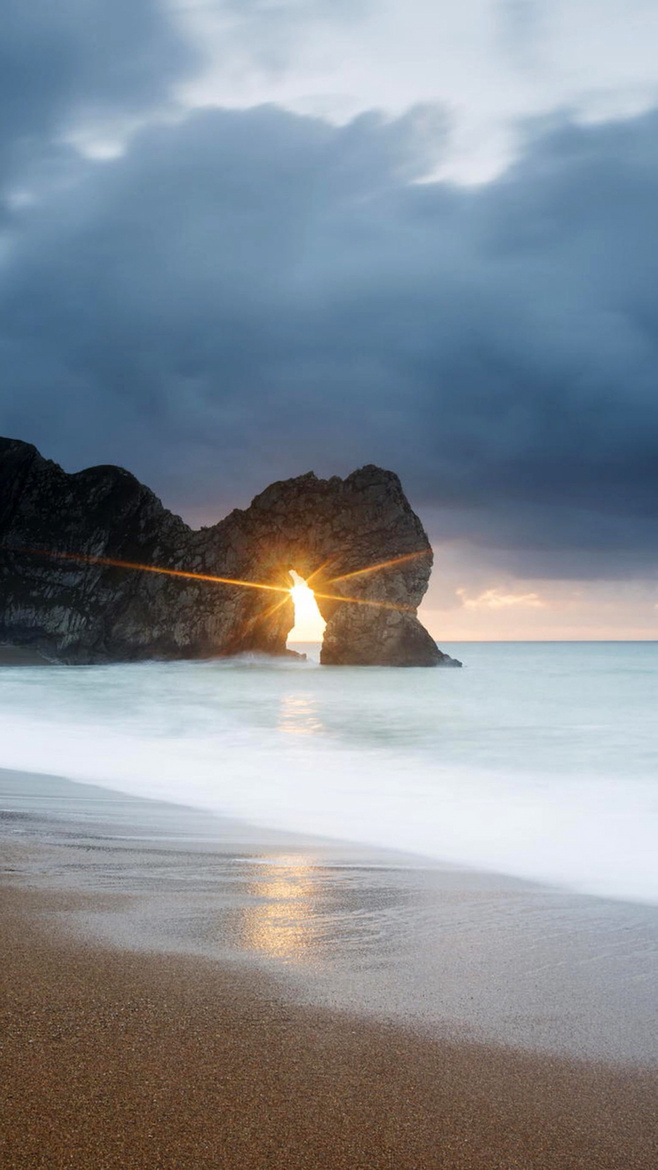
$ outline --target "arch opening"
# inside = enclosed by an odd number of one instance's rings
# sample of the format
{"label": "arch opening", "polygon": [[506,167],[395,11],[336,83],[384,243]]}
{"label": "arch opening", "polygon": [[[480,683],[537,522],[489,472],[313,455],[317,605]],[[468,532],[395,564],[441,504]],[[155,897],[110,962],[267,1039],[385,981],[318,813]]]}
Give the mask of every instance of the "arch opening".
{"label": "arch opening", "polygon": [[294,649],[299,643],[322,643],[327,622],[321,614],[313,591],[302,576],[291,568],[290,575],[294,581],[290,591],[294,606],[295,618],[294,624],[287,637],[287,648]]}

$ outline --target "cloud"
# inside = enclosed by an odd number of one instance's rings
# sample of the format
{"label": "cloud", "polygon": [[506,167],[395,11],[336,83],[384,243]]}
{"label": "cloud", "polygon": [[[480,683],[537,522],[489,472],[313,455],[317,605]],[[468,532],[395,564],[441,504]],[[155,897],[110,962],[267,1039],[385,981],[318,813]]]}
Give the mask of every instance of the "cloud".
{"label": "cloud", "polygon": [[508,56],[512,64],[523,67],[536,63],[544,15],[544,7],[540,0],[497,0],[496,13],[499,37],[504,53]]}
{"label": "cloud", "polygon": [[599,120],[635,114],[654,105],[657,97],[658,7],[641,0],[513,0],[381,0],[206,0],[191,4],[183,17],[188,32],[203,49],[208,65],[184,90],[190,104],[241,107],[273,102],[296,112],[321,115],[341,123],[365,109],[376,107],[399,113],[419,102],[436,103],[450,110],[452,118],[450,141],[441,174],[476,183],[499,173],[517,151],[517,124],[523,119],[557,109],[571,109],[579,119]]}
{"label": "cloud", "polygon": [[436,539],[462,537],[493,550],[520,574],[599,576],[656,571],[656,543],[650,539],[658,503],[657,461],[658,258],[652,242],[658,186],[658,113],[594,126],[578,126],[565,117],[527,126],[523,156],[497,180],[473,190],[426,181],[445,147],[445,115],[426,105],[394,120],[370,112],[340,127],[268,106],[245,111],[209,110],[139,132],[119,159],[85,162],[66,190],[17,211],[0,278],[0,355],[3,369],[2,430],[34,441],[69,467],[110,460],[126,463],[178,508],[215,511],[244,500],[269,480],[313,468],[326,475],[372,460],[397,469],[418,505],[432,513]]}
{"label": "cloud", "polygon": [[543,608],[545,603],[536,592],[529,592],[522,594],[510,592],[505,592],[503,588],[497,587],[492,587],[475,597],[469,596],[466,589],[460,588],[456,591],[465,609],[487,609],[491,610],[506,609],[511,607],[534,608]]}
{"label": "cloud", "polygon": [[71,163],[61,139],[82,124],[100,125],[119,118],[133,119],[137,114],[170,100],[172,84],[186,76],[198,58],[157,0],[56,0],[4,0],[0,44],[0,188],[31,184],[64,162]]}
{"label": "cloud", "polygon": [[369,14],[373,7],[372,0],[211,0],[205,4],[189,5],[188,17],[205,38],[215,33],[219,60],[234,72],[239,60],[245,69],[261,68],[266,75],[275,75],[294,67],[295,52],[311,32],[322,34],[336,25],[349,27]]}
{"label": "cloud", "polygon": [[[438,549],[430,588],[421,610],[422,620],[439,641],[518,639],[578,640],[583,639],[655,639],[658,632],[655,581],[638,579],[610,580],[567,580],[518,577],[487,563],[486,554],[456,544],[450,547]],[[536,596],[542,604],[504,604],[496,607],[486,603],[491,597],[495,598]],[[464,598],[477,603],[482,598],[485,603],[464,606]]]}

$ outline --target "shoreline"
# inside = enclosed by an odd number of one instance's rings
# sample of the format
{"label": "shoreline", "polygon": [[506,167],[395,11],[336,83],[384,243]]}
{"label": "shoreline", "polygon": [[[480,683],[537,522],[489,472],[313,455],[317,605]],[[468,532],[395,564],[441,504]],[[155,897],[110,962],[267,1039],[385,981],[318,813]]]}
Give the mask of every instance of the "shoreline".
{"label": "shoreline", "polygon": [[280,983],[291,1002],[357,1014],[366,1020],[387,1021],[429,1036],[512,1046],[519,1050],[644,1067],[658,1067],[654,990],[658,973],[658,908],[574,894],[494,874],[423,863],[418,857],[258,827],[187,808],[52,777],[0,771],[0,835],[12,882],[46,892],[100,897],[103,907],[71,910],[67,919],[81,937],[125,950],[208,958],[251,972],[255,970]]}
{"label": "shoreline", "polygon": [[[650,690],[643,684],[656,668],[653,647],[609,653],[604,648],[548,654],[530,649],[494,650],[482,644],[469,672],[407,672],[404,676],[377,669],[366,677],[357,668],[329,674],[295,663],[273,667],[264,662],[146,664],[95,668],[0,670],[3,698],[1,726],[8,764],[114,785],[146,797],[187,803],[245,819],[356,842],[365,841],[430,857],[621,900],[658,904],[658,873],[655,866]],[[630,684],[619,693],[620,673]],[[624,735],[634,750],[623,751]]]}
{"label": "shoreline", "polygon": [[[80,1166],[297,1170],[639,1170],[654,1170],[658,1151],[655,1112],[658,1069],[642,1046],[649,1029],[642,989],[650,976],[641,954],[658,915],[455,868],[423,870],[387,854],[281,834],[74,782],[0,772],[0,831],[4,860],[0,906],[3,1120],[0,1165],[10,1170]],[[632,957],[631,982],[627,960],[614,957],[620,941]],[[629,997],[621,1015],[613,1007],[620,995]],[[607,1031],[602,1051],[591,1040]]]}
{"label": "shoreline", "polygon": [[0,916],[3,952],[3,1119],[0,1164],[9,1168],[83,1166],[189,1168],[331,1170],[567,1170],[653,1170],[656,1156],[655,1099],[657,1074],[482,1045],[432,1040],[399,1027],[291,1003],[265,975],[207,959],[128,951],[82,938],[66,924],[82,900],[103,903],[103,896],[18,888],[5,885]]}

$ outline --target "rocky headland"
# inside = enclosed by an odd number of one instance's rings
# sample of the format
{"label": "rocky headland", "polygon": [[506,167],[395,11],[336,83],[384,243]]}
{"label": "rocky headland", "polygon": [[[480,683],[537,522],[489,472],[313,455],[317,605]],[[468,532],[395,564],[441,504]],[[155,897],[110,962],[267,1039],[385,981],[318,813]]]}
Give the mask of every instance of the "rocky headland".
{"label": "rocky headland", "polygon": [[217,524],[194,532],[130,473],[116,466],[98,466],[70,475],[25,442],[0,438],[0,644],[27,648],[56,661],[74,663],[215,657],[250,652],[283,654],[294,621],[290,569],[309,580],[327,625],[321,655],[322,664],[422,666],[460,664],[440,651],[416,616],[432,568],[432,551],[422,524],[410,507],[396,474],[369,464],[344,478],[319,479],[312,473],[272,484],[244,510],[237,509]]}

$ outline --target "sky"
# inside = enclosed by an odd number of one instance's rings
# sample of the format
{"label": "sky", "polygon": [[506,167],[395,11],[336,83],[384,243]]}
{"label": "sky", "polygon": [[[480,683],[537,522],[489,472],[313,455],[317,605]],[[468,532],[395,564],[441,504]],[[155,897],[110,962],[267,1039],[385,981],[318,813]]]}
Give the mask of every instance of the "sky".
{"label": "sky", "polygon": [[31,0],[4,0],[0,68],[0,433],[32,442],[70,471],[107,461],[125,465],[192,524],[211,523],[276,479],[304,473],[345,474],[367,462],[396,470],[433,543],[436,566],[421,616],[439,640],[514,638],[655,638],[658,632],[658,247],[658,5],[648,0],[320,0]]}

